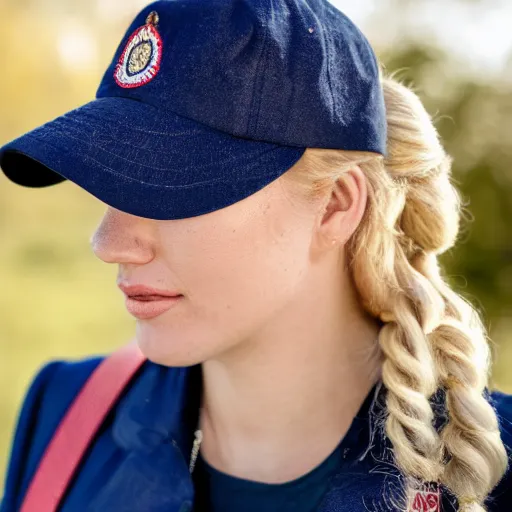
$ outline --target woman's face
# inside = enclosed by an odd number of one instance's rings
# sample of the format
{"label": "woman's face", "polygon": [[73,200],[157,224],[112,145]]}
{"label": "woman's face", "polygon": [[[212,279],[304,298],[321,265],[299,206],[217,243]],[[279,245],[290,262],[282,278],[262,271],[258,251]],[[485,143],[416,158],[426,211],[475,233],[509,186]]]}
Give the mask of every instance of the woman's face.
{"label": "woman's face", "polygon": [[137,319],[136,337],[141,350],[152,361],[170,366],[189,366],[220,355],[249,339],[255,339],[259,330],[298,294],[307,291],[305,283],[310,265],[312,236],[316,219],[313,206],[307,206],[291,195],[290,182],[281,177],[251,196],[225,208],[200,216],[176,220],[152,220],[131,215],[109,207],[91,240],[94,252],[102,261],[119,264],[118,285],[144,285],[162,290],[176,291],[183,295],[170,309],[151,319]]}

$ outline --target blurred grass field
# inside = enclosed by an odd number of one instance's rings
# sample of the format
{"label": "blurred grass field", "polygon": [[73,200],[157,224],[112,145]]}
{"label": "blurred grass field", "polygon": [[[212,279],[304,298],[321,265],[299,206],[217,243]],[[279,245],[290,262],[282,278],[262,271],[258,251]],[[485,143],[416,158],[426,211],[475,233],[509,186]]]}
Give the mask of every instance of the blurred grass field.
{"label": "blurred grass field", "polygon": [[0,179],[0,230],[2,243],[0,254],[2,292],[0,301],[0,478],[4,469],[14,425],[20,404],[30,381],[43,363],[51,359],[77,357],[110,351],[128,340],[134,334],[135,320],[125,311],[122,294],[115,285],[117,267],[100,262],[89,247],[89,239],[102,215],[105,205],[69,181],[41,191],[15,186],[2,175]]}

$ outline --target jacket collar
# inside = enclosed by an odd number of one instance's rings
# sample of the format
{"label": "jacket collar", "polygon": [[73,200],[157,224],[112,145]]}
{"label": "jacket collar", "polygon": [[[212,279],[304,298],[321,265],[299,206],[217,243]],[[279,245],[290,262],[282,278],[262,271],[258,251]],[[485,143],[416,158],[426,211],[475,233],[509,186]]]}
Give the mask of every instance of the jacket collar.
{"label": "jacket collar", "polygon": [[[189,461],[196,429],[198,424],[202,387],[202,364],[189,367],[168,367],[146,361],[130,389],[119,403],[113,427],[114,440],[118,445],[127,450],[146,451],[166,442],[174,442],[182,453],[185,460]],[[380,380],[369,393],[352,422],[343,442],[345,446],[345,460],[352,462],[360,462],[367,458],[378,442],[375,431],[377,426],[375,420],[383,420],[384,406],[384,389]],[[370,421],[370,409],[374,420]]]}
{"label": "jacket collar", "polygon": [[[115,443],[126,452],[126,457],[103,489],[91,510],[145,510],[152,512],[184,512],[191,510],[194,499],[193,483],[188,469],[196,429],[198,424],[202,385],[202,368],[200,364],[189,367],[167,367],[146,361],[117,405],[113,419],[112,435]],[[343,441],[343,462],[338,471],[331,479],[329,488],[319,512],[334,512],[350,502],[354,511],[365,510],[364,506],[372,505],[361,500],[361,488],[373,495],[378,502],[382,496],[383,476],[399,476],[392,463],[388,465],[382,463],[381,455],[390,447],[384,436],[385,389],[380,381],[367,396]]]}
{"label": "jacket collar", "polygon": [[99,492],[87,508],[87,512],[102,512],[106,510],[126,511],[139,510],[150,512],[187,512],[193,509],[194,493],[193,483],[189,471],[189,461],[196,427],[199,416],[200,395],[202,376],[202,366],[182,367],[167,367],[146,361],[136,374],[122,396],[113,412],[111,433],[114,442],[121,450],[121,460],[107,482],[103,482]]}
{"label": "jacket collar", "polygon": [[146,361],[123,399],[119,403],[113,427],[113,436],[116,443],[126,450],[145,451],[156,447],[163,443],[174,442],[186,459],[192,448],[195,432],[198,424],[202,382],[202,368],[200,364],[189,367],[168,367]]}

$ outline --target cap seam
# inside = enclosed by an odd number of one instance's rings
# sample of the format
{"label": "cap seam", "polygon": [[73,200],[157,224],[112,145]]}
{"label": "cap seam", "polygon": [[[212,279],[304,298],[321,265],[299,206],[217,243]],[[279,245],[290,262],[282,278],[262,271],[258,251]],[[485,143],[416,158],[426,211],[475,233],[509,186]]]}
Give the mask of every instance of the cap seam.
{"label": "cap seam", "polygon": [[[94,162],[94,163],[108,172],[123,179],[141,184],[149,187],[175,189],[181,189],[192,188],[222,182],[233,184],[233,181],[222,179],[198,182],[186,185],[162,185],[150,183],[132,178],[123,174],[120,174],[111,168],[103,164],[88,154],[84,155],[84,162],[88,159]],[[277,177],[282,174],[268,173],[270,174],[264,174],[237,179],[237,182],[249,181],[253,179],[266,178],[274,175]],[[26,134],[26,136],[40,140],[49,146],[57,150],[62,150],[62,148],[54,145],[39,137],[32,134]],[[38,160],[27,154],[21,153],[22,154],[37,161],[42,165],[49,168],[53,172],[59,173]]]}
{"label": "cap seam", "polygon": [[[327,80],[329,85],[329,89],[331,100],[331,112],[333,116],[335,111],[336,105],[333,92],[331,77],[331,52],[327,52],[326,61],[327,62],[326,69]],[[315,20],[315,23],[318,28],[321,35],[324,47],[328,47],[323,24],[319,22],[318,17],[315,11],[311,10]],[[324,13],[327,7],[323,6]]]}
{"label": "cap seam", "polygon": [[[151,169],[157,171],[177,172],[173,170],[168,168],[154,167],[149,166],[143,163],[138,162],[131,160],[116,153],[107,150],[100,146],[98,146],[91,142],[73,136],[66,133],[60,132],[63,137],[70,139],[75,140],[88,145],[93,146],[104,153],[108,154],[134,165]],[[51,145],[51,144],[43,138],[35,134],[27,134],[28,136],[37,138],[42,141],[46,144]],[[215,163],[222,164],[230,162],[237,157],[231,157],[223,160],[219,160]],[[280,147],[267,148],[264,152],[263,152],[258,155],[259,158],[262,155],[267,152],[274,151]],[[197,166],[193,168],[196,170],[202,167]],[[119,174],[120,176],[124,176],[123,174]],[[52,145],[52,147],[58,148]],[[257,175],[260,176],[265,176],[263,175]],[[183,170],[181,168],[180,172]]]}
{"label": "cap seam", "polygon": [[[253,129],[257,134],[257,128],[259,120],[259,115],[261,107],[262,88],[261,85],[265,79],[265,74],[261,73],[262,77],[259,78],[261,66],[263,61],[267,45],[268,35],[268,31],[264,30],[264,37],[262,45],[262,49],[256,67],[256,78],[254,82],[253,91],[249,113],[249,117],[246,130],[246,135],[249,136],[253,135]],[[253,109],[255,108],[256,94],[257,90],[259,90],[258,112],[253,113]],[[268,11],[267,16],[268,18]]]}
{"label": "cap seam", "polygon": [[[151,135],[160,135],[168,137],[182,136],[186,136],[191,135],[198,133],[204,133],[204,129],[191,129],[186,131],[182,131],[177,133],[171,133],[159,131],[151,130],[147,130],[129,125],[130,130],[131,130]],[[66,121],[71,121],[77,123],[82,123],[86,126],[91,128],[95,128],[97,126],[89,121],[87,121],[85,117],[79,120],[70,116],[66,117]],[[126,127],[128,123],[115,120],[109,119],[109,123],[115,124],[119,126]],[[58,117],[53,121],[57,121],[60,119]],[[86,112],[86,115],[90,115],[90,112]],[[109,99],[116,97],[108,97]],[[228,135],[230,135],[225,132],[222,132]],[[66,116],[65,113],[62,117]],[[177,116],[182,117],[177,114]],[[80,113],[83,115],[83,112]]]}

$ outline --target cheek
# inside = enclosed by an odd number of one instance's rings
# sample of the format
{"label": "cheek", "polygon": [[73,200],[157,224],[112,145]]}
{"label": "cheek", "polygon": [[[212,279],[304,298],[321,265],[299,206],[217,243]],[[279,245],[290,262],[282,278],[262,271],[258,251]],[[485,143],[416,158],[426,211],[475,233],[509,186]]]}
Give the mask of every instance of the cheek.
{"label": "cheek", "polygon": [[151,359],[151,354],[163,364],[185,366],[207,359],[252,335],[274,314],[296,295],[307,264],[307,248],[299,236],[284,232],[271,231],[261,223],[251,226],[251,230],[217,230],[201,240],[180,253],[179,259],[173,256],[173,271],[178,275],[186,294],[184,302],[178,307],[146,323],[138,322],[138,340],[144,353]]}
{"label": "cheek", "polygon": [[234,233],[232,237],[225,238],[223,243],[212,245],[209,251],[205,251],[194,277],[194,291],[202,291],[201,295],[195,294],[194,301],[201,319],[218,332],[222,332],[224,338],[234,337],[236,341],[248,335],[269,318],[275,311],[283,306],[294,293],[305,269],[307,248],[301,246],[300,241],[290,233],[280,232],[260,222],[252,224],[251,229]]}

